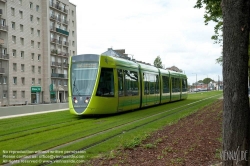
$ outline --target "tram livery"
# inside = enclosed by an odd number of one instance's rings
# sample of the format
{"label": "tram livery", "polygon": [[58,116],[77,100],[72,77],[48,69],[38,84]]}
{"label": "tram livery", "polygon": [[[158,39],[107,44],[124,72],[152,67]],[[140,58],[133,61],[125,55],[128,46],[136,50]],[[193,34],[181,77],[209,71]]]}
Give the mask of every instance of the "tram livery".
{"label": "tram livery", "polygon": [[125,59],[105,55],[87,54],[73,56],[70,58],[68,83],[69,91],[69,109],[72,114],[81,115],[106,114],[112,114],[156,105],[174,101],[182,100],[187,98],[187,78],[184,74],[158,68],[148,65]]}

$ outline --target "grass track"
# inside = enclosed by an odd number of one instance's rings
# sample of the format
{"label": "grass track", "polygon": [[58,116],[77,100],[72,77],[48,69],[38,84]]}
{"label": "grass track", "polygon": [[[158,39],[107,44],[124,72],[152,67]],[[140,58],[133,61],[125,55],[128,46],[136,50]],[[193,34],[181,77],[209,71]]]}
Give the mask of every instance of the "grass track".
{"label": "grass track", "polygon": [[[23,117],[0,120],[1,127],[0,129],[1,133],[0,146],[3,150],[45,150],[86,136],[124,124],[145,117],[155,114],[164,110],[169,110],[179,106],[194,102],[206,97],[218,94],[222,94],[222,92],[206,92],[204,93],[190,94],[187,100],[167,104],[136,111],[124,114],[100,118],[80,118],[70,114],[68,111],[64,112],[59,112]],[[112,145],[110,145],[108,149],[112,149],[118,146],[129,144],[129,140],[132,140],[133,145],[134,136],[138,134],[141,135],[145,135],[145,133],[149,133],[169,123],[171,123],[192,112],[192,110],[188,110],[173,118],[169,117],[165,119],[157,121],[154,125],[144,126],[143,129],[137,128],[133,137],[129,134],[120,135],[110,139],[104,144],[100,144],[100,146],[107,146],[106,144],[108,142],[112,140]],[[108,133],[98,136],[74,144],[60,149],[61,150],[76,150],[80,147],[84,147],[90,144],[104,139],[112,135],[118,134],[135,126],[135,123],[134,125],[123,127]],[[98,154],[91,151],[91,149],[95,149],[99,146],[95,146],[94,148],[90,148],[90,151],[86,154],[86,158],[90,158]],[[206,104],[198,105],[193,110],[197,110],[205,105],[214,101],[215,99],[211,100],[211,102],[207,102]],[[101,147],[94,152],[105,152],[102,147]],[[0,155],[2,156],[2,151],[0,151]],[[148,118],[145,122],[150,120]],[[139,122],[143,124],[143,121]],[[4,130],[8,128],[8,131]]]}

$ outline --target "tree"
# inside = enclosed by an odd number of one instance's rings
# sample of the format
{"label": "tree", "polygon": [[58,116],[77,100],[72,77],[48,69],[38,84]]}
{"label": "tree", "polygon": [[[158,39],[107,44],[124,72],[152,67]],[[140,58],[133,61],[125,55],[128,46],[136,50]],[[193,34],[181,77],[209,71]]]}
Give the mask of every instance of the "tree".
{"label": "tree", "polygon": [[154,66],[158,68],[163,68],[162,62],[160,56],[156,56],[158,57],[154,60]]}
{"label": "tree", "polygon": [[[250,0],[222,0],[223,22],[223,69],[224,87],[224,91],[223,98],[224,96],[223,115],[223,150],[230,151],[249,152],[250,142],[250,125],[248,89],[248,61],[249,59],[248,54],[249,36],[250,14]],[[230,160],[224,160],[223,165],[236,165],[238,161]],[[241,161],[241,165],[247,166],[248,162],[246,161]]]}
{"label": "tree", "polygon": [[[205,6],[205,24],[209,21],[218,21],[218,22],[214,29],[222,30],[223,26],[223,57],[217,59],[223,61],[223,65],[224,91],[223,95],[224,99],[223,110],[223,152],[227,153],[234,152],[239,153],[248,151],[248,159],[243,158],[244,161],[234,160],[228,156],[224,156],[223,161],[223,165],[236,165],[238,164],[247,166],[249,161],[245,161],[250,159],[249,155],[250,151],[250,120],[247,78],[248,78],[248,63],[249,59],[248,55],[250,16],[250,4],[249,0],[201,0],[197,0],[195,7],[198,8]],[[221,4],[222,14],[220,18],[219,13],[220,8],[219,4]],[[211,39],[217,39],[221,36],[218,36]],[[218,42],[222,42],[222,40],[218,40]],[[219,22],[221,17],[221,23]]]}
{"label": "tree", "polygon": [[205,78],[204,80],[203,78],[203,83],[205,84],[209,84],[211,81],[215,81],[210,78]]}

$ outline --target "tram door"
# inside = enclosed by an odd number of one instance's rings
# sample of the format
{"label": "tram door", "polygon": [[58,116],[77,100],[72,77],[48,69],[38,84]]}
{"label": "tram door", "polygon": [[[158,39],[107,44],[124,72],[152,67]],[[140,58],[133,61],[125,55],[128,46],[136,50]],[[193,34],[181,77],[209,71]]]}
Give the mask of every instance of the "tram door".
{"label": "tram door", "polygon": [[117,71],[118,75],[118,112],[120,112],[125,111],[130,109],[131,104],[132,100],[131,96],[130,91],[127,87],[128,87],[128,79],[126,75],[129,71],[127,70],[118,69]]}

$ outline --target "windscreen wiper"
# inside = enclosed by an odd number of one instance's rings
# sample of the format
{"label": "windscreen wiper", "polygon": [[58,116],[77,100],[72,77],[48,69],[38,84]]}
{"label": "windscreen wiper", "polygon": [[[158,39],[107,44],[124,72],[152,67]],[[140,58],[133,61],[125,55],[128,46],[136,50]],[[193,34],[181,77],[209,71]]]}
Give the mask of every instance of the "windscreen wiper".
{"label": "windscreen wiper", "polygon": [[74,89],[76,89],[76,91],[80,97],[80,93],[77,87],[76,88],[75,80],[76,82],[76,77],[75,77],[73,85],[73,90],[72,94],[74,94]]}

